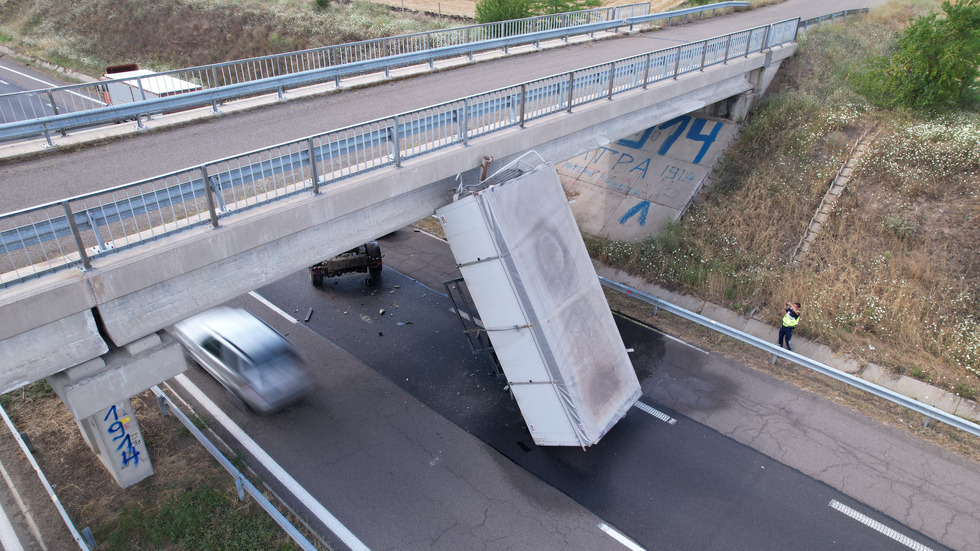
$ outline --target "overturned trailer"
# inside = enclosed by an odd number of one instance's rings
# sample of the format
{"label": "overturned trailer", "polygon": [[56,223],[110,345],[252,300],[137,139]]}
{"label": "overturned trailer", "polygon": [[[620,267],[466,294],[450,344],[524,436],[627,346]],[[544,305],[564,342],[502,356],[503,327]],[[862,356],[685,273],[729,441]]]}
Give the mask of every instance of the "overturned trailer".
{"label": "overturned trailer", "polygon": [[552,163],[543,163],[528,171],[508,170],[503,177],[493,176],[483,185],[458,193],[453,203],[436,211],[479,316],[536,445],[587,447],[598,442],[627,412],[642,392]]}

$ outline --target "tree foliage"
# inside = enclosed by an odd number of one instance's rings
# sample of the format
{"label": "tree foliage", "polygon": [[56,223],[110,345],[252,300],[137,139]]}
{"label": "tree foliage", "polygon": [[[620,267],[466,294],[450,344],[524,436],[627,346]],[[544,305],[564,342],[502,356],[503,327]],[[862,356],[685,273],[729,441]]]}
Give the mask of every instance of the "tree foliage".
{"label": "tree foliage", "polygon": [[532,16],[528,0],[481,0],[476,5],[476,9],[475,13],[477,22],[482,24],[515,19],[519,19]]}
{"label": "tree foliage", "polygon": [[941,112],[962,105],[977,92],[977,78],[980,73],[980,0],[960,0],[954,4],[947,0],[942,3],[943,15],[933,14],[916,18],[898,38],[895,51],[891,56],[872,59],[860,89],[873,102],[890,107],[902,107],[931,112]]}
{"label": "tree foliage", "polygon": [[601,6],[601,0],[480,0],[476,6],[476,19],[478,23],[487,23],[517,19],[534,16],[569,12],[583,10]]}

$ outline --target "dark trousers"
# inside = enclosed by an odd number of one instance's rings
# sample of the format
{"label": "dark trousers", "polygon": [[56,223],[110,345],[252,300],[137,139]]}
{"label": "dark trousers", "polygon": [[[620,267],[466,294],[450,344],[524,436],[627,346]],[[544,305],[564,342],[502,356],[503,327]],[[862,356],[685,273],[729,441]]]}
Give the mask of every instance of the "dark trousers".
{"label": "dark trousers", "polygon": [[791,327],[782,326],[779,332],[778,339],[778,343],[782,348],[785,337],[785,348],[791,351],[790,341],[792,337],[793,333],[793,328]]}

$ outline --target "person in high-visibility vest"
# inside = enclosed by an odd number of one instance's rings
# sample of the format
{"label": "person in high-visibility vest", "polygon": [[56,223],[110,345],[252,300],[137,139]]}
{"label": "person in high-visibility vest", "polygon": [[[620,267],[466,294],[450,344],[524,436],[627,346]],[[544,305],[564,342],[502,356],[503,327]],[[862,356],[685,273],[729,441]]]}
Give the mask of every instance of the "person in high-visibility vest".
{"label": "person in high-visibility vest", "polygon": [[782,319],[782,325],[779,332],[778,339],[778,345],[782,348],[785,339],[785,348],[791,351],[790,341],[792,337],[793,330],[799,322],[801,306],[800,302],[792,303],[787,302],[785,305],[785,313]]}

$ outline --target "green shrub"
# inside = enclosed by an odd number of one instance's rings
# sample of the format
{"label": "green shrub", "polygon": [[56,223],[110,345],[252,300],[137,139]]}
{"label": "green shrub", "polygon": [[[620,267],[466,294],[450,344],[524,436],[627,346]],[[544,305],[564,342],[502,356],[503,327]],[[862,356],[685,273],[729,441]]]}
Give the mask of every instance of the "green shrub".
{"label": "green shrub", "polygon": [[954,5],[947,0],[941,5],[946,17],[934,13],[916,18],[900,35],[895,52],[888,56],[873,57],[867,64],[859,79],[859,90],[873,102],[886,107],[901,107],[928,112],[944,112],[969,102],[976,97],[977,78],[980,73],[980,0],[961,0]]}
{"label": "green shrub", "polygon": [[315,9],[320,10],[328,9],[331,4],[331,0],[314,0],[314,5]]}
{"label": "green shrub", "polygon": [[530,3],[526,0],[482,0],[477,3],[475,13],[477,22],[482,24],[515,19],[519,19],[532,16]]}

